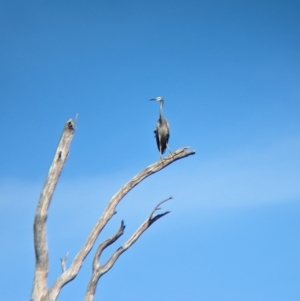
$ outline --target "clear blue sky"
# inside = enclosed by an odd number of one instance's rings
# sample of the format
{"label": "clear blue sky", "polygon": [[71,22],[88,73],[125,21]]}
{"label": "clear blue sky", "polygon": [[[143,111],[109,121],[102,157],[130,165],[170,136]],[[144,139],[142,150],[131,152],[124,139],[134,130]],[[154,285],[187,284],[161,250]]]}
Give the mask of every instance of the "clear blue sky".
{"label": "clear blue sky", "polygon": [[[33,275],[34,260],[32,231],[33,218],[40,191],[66,120],[79,114],[77,130],[71,147],[71,151],[51,205],[48,222],[49,249],[51,262],[49,284],[60,274],[60,258],[68,251],[73,259],[111,196],[135,174],[159,158],[152,132],[158,117],[158,105],[147,100],[160,95],[165,98],[164,112],[171,125],[170,149],[174,150],[187,145],[197,151],[196,155],[175,163],[142,183],[121,202],[116,215],[100,237],[99,242],[117,231],[120,220],[124,219],[127,227],[124,236],[104,253],[104,260],[127,239],[149,214],[156,203],[171,195],[175,198],[162,207],[172,212],[152,226],[131,249],[121,256],[113,269],[100,280],[96,300],[156,300],[189,301],[208,300],[233,301],[300,300],[300,44],[300,2],[295,0],[268,1],[262,0],[240,1],[236,0],[182,1],[1,1],[0,6],[0,221],[1,254],[0,259],[0,283],[2,300],[29,300]],[[82,300],[91,271],[93,250],[77,278],[63,289],[58,300]]]}

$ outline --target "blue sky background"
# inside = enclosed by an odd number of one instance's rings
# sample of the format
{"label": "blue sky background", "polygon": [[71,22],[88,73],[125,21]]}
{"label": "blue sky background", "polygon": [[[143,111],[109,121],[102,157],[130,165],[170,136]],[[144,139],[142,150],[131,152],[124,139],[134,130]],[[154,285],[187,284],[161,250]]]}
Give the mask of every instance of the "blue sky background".
{"label": "blue sky background", "polygon": [[[300,100],[300,2],[295,0],[268,1],[264,0],[156,1],[4,1],[0,2],[0,142],[0,237],[1,241],[0,272],[1,297],[5,300],[29,300],[34,264],[32,223],[40,191],[66,120],[79,114],[77,130],[71,148],[71,152],[54,196],[49,213],[48,226],[50,261],[49,285],[60,273],[60,258],[69,250],[69,261],[74,258],[111,196],[135,174],[159,158],[152,132],[158,117],[158,104],[148,102],[150,98],[160,95],[165,98],[164,112],[171,125],[170,148],[175,150],[183,146],[191,146],[197,154],[174,164],[146,180],[123,199],[117,214],[100,236],[99,243],[117,230],[121,219],[126,223],[125,234],[104,253],[104,260],[127,239],[146,218],[158,202],[171,195],[175,198],[162,206],[171,213],[153,225],[132,248],[120,257],[113,269],[100,280],[95,300],[192,300],[300,300]],[[58,300],[82,300],[91,272],[93,249],[77,278],[63,289]]]}

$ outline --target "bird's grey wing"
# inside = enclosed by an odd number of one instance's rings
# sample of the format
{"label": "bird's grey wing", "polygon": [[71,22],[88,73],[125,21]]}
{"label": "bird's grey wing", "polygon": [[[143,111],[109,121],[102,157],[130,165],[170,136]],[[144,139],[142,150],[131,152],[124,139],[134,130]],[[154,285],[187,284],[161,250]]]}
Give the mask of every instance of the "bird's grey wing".
{"label": "bird's grey wing", "polygon": [[166,143],[167,145],[170,137],[170,134],[169,133],[166,137]]}
{"label": "bird's grey wing", "polygon": [[[165,152],[168,142],[169,138],[169,134],[168,134],[164,136],[161,136],[161,141],[160,141],[162,148],[161,153],[163,154]],[[160,138],[157,138],[157,142],[159,139]],[[158,147],[159,149],[159,145],[158,143]]]}
{"label": "bird's grey wing", "polygon": [[162,152],[163,153],[164,153],[167,147],[168,141],[169,141],[170,133],[170,127],[168,122],[165,118],[165,136],[164,134],[161,138]]}
{"label": "bird's grey wing", "polygon": [[170,127],[168,121],[166,120],[168,132],[168,136],[167,141],[168,142],[170,135]]}
{"label": "bird's grey wing", "polygon": [[158,129],[154,130],[155,137],[158,150],[160,151],[159,147],[159,143],[158,130],[156,130]]}

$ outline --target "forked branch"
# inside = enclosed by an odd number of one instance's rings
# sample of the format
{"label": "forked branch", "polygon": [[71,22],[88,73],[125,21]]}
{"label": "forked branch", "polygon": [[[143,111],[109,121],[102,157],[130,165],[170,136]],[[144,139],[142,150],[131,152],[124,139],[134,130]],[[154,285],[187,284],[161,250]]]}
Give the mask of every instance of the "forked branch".
{"label": "forked branch", "polygon": [[117,249],[114,253],[104,265],[100,265],[99,261],[102,251],[109,245],[116,241],[123,233],[125,226],[122,220],[121,226],[117,233],[99,246],[97,251],[94,257],[93,264],[93,269],[92,276],[88,285],[84,301],[93,301],[95,294],[98,282],[101,277],[112,268],[119,256],[132,246],[143,233],[156,221],[160,218],[171,212],[169,211],[156,215],[154,215],[155,211],[162,209],[159,206],[173,197],[170,197],[165,200],[161,202],[154,208],[149,217],[145,221],[135,232],[121,247]]}
{"label": "forked branch", "polygon": [[86,257],[89,253],[102,230],[115,213],[115,208],[126,194],[137,185],[146,178],[159,171],[176,161],[195,154],[195,151],[191,151],[186,147],[179,149],[168,156],[147,167],[134,177],[121,188],[111,199],[108,204],[103,213],[92,230],[83,246],[74,259],[69,268],[62,274],[57,278],[53,285],[49,290],[48,296],[50,301],[55,301],[62,287],[72,280],[76,277]]}
{"label": "forked branch", "polygon": [[110,245],[114,243],[121,235],[123,235],[125,228],[126,227],[123,220],[122,219],[120,227],[117,233],[99,245],[99,246],[94,257],[93,264],[93,271],[97,270],[100,266],[100,261],[99,263],[100,257],[101,255],[104,250],[105,249]]}

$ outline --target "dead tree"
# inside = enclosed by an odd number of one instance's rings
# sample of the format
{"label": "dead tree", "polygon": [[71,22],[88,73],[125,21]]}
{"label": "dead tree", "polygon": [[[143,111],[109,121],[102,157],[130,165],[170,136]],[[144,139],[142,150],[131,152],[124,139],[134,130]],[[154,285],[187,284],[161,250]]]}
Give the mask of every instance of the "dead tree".
{"label": "dead tree", "polygon": [[[48,211],[53,193],[64,165],[67,159],[71,142],[75,132],[76,122],[76,117],[75,120],[70,119],[66,123],[49,171],[42,190],[39,200],[34,220],[34,228],[35,269],[31,297],[31,301],[55,301],[63,287],[77,276],[85,259],[93,247],[96,240],[104,227],[116,212],[115,208],[126,194],[143,180],[149,176],[161,170],[176,161],[194,154],[194,151],[189,151],[187,147],[179,149],[170,155],[147,167],[139,173],[128,182],[112,197],[101,216],[87,238],[87,239],[71,263],[69,268],[66,268],[66,264],[67,254],[65,258],[61,259],[62,273],[54,282],[52,286],[48,289],[47,282],[49,266],[49,261],[46,230],[46,224]],[[92,275],[87,286],[85,297],[85,301],[93,301],[98,281],[102,275],[109,271],[121,254],[133,245],[142,234],[145,231],[156,221],[165,215],[169,213],[169,211],[159,214],[155,214],[160,205],[170,199],[170,197],[157,205],[146,220],[122,246],[115,251],[105,264],[100,265],[100,257],[104,249],[113,243],[123,234],[125,227],[123,220],[116,234],[106,240],[99,245],[93,259],[92,270]]]}

